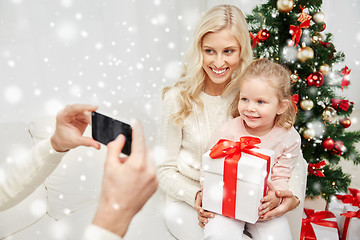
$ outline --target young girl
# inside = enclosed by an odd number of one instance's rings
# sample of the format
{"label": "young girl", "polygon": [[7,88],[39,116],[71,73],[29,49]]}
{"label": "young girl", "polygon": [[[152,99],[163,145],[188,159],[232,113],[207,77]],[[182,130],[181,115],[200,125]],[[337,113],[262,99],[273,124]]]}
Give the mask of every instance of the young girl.
{"label": "young girl", "polygon": [[[261,142],[257,147],[268,149],[273,149],[275,152],[275,160],[271,175],[270,189],[267,196],[262,199],[262,204],[259,208],[259,213],[260,217],[267,212],[281,203],[281,199],[274,194],[275,190],[283,190],[288,189],[288,182],[291,172],[300,153],[300,148],[301,140],[300,136],[293,126],[295,119],[295,110],[292,104],[290,86],[290,72],[283,67],[267,59],[259,59],[251,63],[244,71],[241,77],[239,86],[240,92],[237,102],[239,104],[233,104],[233,111],[239,116],[225,123],[223,127],[216,133],[213,139],[216,141],[222,138],[230,140],[237,141],[243,136],[251,136],[260,138]],[[214,219],[210,219],[204,230],[204,239],[243,239],[241,234],[244,229],[245,222],[225,217],[221,215],[216,215]],[[254,224],[246,224],[253,239],[269,240],[274,239],[284,240],[291,239],[291,234],[285,215],[268,221],[259,221]]]}

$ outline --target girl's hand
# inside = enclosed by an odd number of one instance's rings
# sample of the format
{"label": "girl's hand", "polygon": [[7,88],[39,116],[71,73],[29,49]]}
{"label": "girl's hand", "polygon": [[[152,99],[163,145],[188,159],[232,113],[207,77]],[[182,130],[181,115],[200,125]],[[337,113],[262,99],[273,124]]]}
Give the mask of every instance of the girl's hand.
{"label": "girl's hand", "polygon": [[202,191],[198,191],[195,198],[195,203],[194,208],[197,212],[198,213],[198,217],[199,223],[198,223],[201,228],[204,228],[205,226],[208,222],[208,218],[213,218],[214,216],[214,214],[210,212],[206,211],[202,208]]}
{"label": "girl's hand", "polygon": [[268,182],[267,180],[267,185],[269,188],[267,195],[260,200],[262,204],[258,207],[260,219],[261,219],[265,216],[263,215],[276,207],[280,204],[282,199],[281,198],[276,196],[275,191],[276,191],[274,187],[269,180]]}
{"label": "girl's hand", "polygon": [[268,212],[264,215],[263,220],[269,220],[273,218],[281,216],[289,211],[293,210],[295,208],[299,205],[300,201],[297,197],[293,195],[291,191],[287,190],[277,190],[276,193],[277,196],[283,199],[282,203],[279,206]]}

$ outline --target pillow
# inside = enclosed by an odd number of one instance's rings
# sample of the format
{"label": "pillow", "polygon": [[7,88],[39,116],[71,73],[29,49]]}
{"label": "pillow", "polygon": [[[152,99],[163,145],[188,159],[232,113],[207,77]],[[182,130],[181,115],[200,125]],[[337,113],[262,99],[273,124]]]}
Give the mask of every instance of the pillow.
{"label": "pillow", "polygon": [[[100,194],[103,171],[103,167],[106,155],[106,148],[103,144],[100,150],[87,147],[79,147],[68,152],[64,157],[62,161],[50,176],[46,179],[45,184],[47,190],[48,202],[48,214],[54,218],[59,219],[69,214],[87,206],[97,202]],[[90,136],[89,134],[90,128],[85,131],[85,136]]]}

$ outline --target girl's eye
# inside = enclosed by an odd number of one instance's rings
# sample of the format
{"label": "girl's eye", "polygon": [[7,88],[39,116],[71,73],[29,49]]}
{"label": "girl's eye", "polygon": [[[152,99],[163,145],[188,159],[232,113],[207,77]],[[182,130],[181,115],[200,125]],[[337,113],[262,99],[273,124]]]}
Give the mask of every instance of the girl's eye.
{"label": "girl's eye", "polygon": [[264,104],[266,102],[262,100],[258,100],[259,105],[260,104]]}
{"label": "girl's eye", "polygon": [[241,98],[241,101],[246,102],[249,100],[246,98]]}

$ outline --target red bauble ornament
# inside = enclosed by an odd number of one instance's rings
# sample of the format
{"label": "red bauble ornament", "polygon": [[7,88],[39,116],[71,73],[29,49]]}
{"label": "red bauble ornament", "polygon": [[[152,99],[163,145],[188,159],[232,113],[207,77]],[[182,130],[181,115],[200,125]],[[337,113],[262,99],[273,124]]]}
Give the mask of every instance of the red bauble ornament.
{"label": "red bauble ornament", "polygon": [[258,36],[259,36],[259,40],[261,41],[265,41],[269,38],[270,34],[268,30],[264,29],[262,29],[261,31],[260,29]]}
{"label": "red bauble ornament", "polygon": [[350,127],[351,123],[351,120],[348,118],[342,118],[339,120],[339,124],[343,126],[345,128],[346,128]]}
{"label": "red bauble ornament", "polygon": [[324,80],[323,74],[319,72],[315,72],[311,74],[306,78],[306,80],[308,85],[311,86],[316,85],[314,86],[319,87],[323,84]]}
{"label": "red bauble ornament", "polygon": [[335,141],[335,144],[333,149],[331,149],[331,152],[337,155],[342,155],[345,150],[346,152],[346,147],[345,147],[343,142],[339,141]]}
{"label": "red bauble ornament", "polygon": [[325,30],[326,28],[326,24],[324,22],[321,30],[320,29],[321,32]]}
{"label": "red bauble ornament", "polygon": [[322,147],[325,149],[329,150],[333,149],[335,145],[335,141],[329,137],[329,138],[324,139],[322,142]]}

